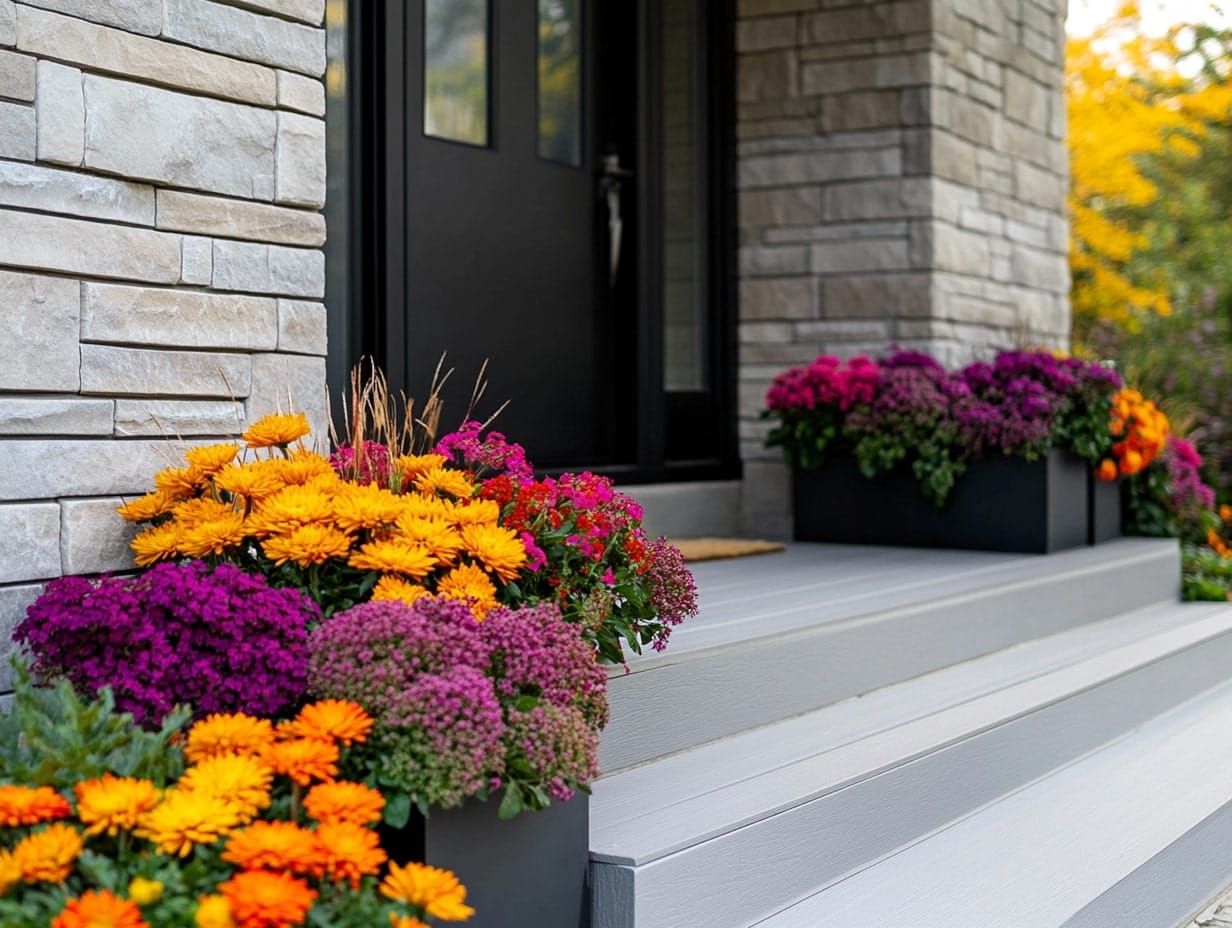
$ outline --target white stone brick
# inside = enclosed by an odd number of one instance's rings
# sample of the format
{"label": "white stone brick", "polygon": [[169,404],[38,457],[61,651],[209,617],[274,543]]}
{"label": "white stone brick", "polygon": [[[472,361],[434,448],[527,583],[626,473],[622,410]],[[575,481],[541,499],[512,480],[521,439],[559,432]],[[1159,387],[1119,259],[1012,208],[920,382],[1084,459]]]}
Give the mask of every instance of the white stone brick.
{"label": "white stone brick", "polygon": [[16,8],[13,0],[0,0],[0,45],[11,46],[16,43]]}
{"label": "white stone brick", "polygon": [[277,345],[279,324],[276,302],[273,298],[172,289],[142,288],[92,283],[82,285],[81,338],[91,341],[169,347],[249,350],[273,350]]}
{"label": "white stone brick", "polygon": [[327,353],[327,317],[325,305],[317,302],[280,299],[278,303],[278,351],[323,356]]}
{"label": "white stone brick", "polygon": [[120,497],[65,500],[60,502],[61,516],[60,552],[64,574],[90,574],[133,568],[133,554],[130,547],[131,540],[138,530],[138,526],[125,521],[115,510],[125,501]]}
{"label": "white stone brick", "polygon": [[68,435],[112,435],[115,403],[111,400],[70,397],[19,397],[4,397],[0,405],[0,435],[27,436]]}
{"label": "white stone brick", "polygon": [[[34,602],[42,591],[43,584],[0,587],[0,690],[12,689],[13,677],[10,661],[11,657],[18,651],[18,646],[11,640],[13,631],[25,617],[28,606]],[[0,701],[0,711],[9,711],[7,707]]]}
{"label": "white stone brick", "polygon": [[790,277],[786,278],[769,278],[741,281],[739,287],[739,316],[741,320],[758,319],[806,319],[816,317],[818,305],[818,281],[812,277]]}
{"label": "white stone brick", "polygon": [[164,283],[178,283],[181,271],[180,236],[151,230],[105,224],[83,220],[0,209],[0,264],[28,267],[83,275]]}
{"label": "white stone brick", "polygon": [[312,427],[312,434],[308,440],[320,451],[328,446],[328,421],[326,406],[325,360],[321,358],[295,355],[261,354],[253,356],[252,392],[245,406],[249,422],[277,410],[305,412]]}
{"label": "white stone brick", "polygon": [[164,440],[16,439],[2,439],[0,443],[0,460],[5,461],[6,479],[0,482],[0,500],[47,499],[61,497],[120,495],[139,495],[153,490],[153,475],[168,466],[168,462],[178,459],[184,444]]}
{"label": "white stone brick", "polygon": [[325,202],[326,169],[325,156],[325,121],[293,113],[279,113],[276,154],[276,202],[320,208]]}
{"label": "white stone brick", "polygon": [[190,285],[207,286],[211,285],[213,272],[212,261],[212,239],[196,236],[182,236],[182,263],[181,282]]}
{"label": "white stone brick", "polygon": [[[79,386],[79,360],[77,343],[80,326],[80,288],[76,281],[0,270],[0,328],[5,332],[6,360],[0,367],[0,390],[77,392]],[[0,252],[6,239],[4,222],[0,217]]]}
{"label": "white stone brick", "polygon": [[18,9],[17,44],[20,49],[74,63],[91,70],[136,77],[151,82],[234,100],[272,106],[277,101],[277,78],[270,68],[127,32],[23,6]]}
{"label": "white stone brick", "polygon": [[325,67],[325,30],[262,15],[204,0],[165,0],[166,20],[163,33],[165,37],[235,57],[283,68],[312,76],[322,75]]}
{"label": "white stone brick", "polygon": [[277,102],[279,107],[299,111],[310,115],[323,117],[325,113],[325,91],[323,81],[279,69],[277,73]]}
{"label": "white stone brick", "polygon": [[0,52],[0,97],[27,102],[33,102],[35,95],[35,59],[29,56],[8,52]]}
{"label": "white stone brick", "polygon": [[82,394],[177,396],[193,396],[219,398],[236,398],[249,396],[252,366],[249,356],[216,352],[170,351],[83,344],[81,348]]}
{"label": "white stone brick", "polygon": [[214,241],[214,289],[318,298],[324,296],[324,257],[321,251],[244,242]]}
{"label": "white stone brick", "polygon": [[36,123],[34,107],[12,102],[0,101],[0,157],[14,158],[32,161],[36,158]]}
{"label": "white stone brick", "polygon": [[157,196],[157,224],[159,228],[219,237],[318,247],[324,243],[326,236],[326,221],[320,213],[265,204],[168,190],[159,190]]}
{"label": "white stone brick", "polygon": [[312,25],[320,25],[324,17],[325,7],[325,0],[220,0],[222,2],[263,12],[268,12],[285,18],[299,20]]}
{"label": "white stone brick", "polygon": [[242,402],[213,400],[116,399],[115,404],[115,434],[119,437],[135,437],[158,436],[166,438],[178,437],[238,435],[243,429],[244,409]]}
{"label": "white stone brick", "polygon": [[134,83],[89,75],[84,80],[86,108],[85,137],[85,163],[87,167],[168,184],[242,196],[252,196],[254,175],[273,172],[276,117],[272,112],[247,106],[174,92]]}
{"label": "white stone brick", "polygon": [[4,538],[4,544],[0,546],[0,582],[7,583],[44,579],[59,576],[61,568],[59,545],[60,521],[59,506],[55,503],[23,503],[0,505],[0,537]]}
{"label": "white stone brick", "polygon": [[32,164],[0,161],[0,205],[131,223],[153,225],[155,216],[154,187],[72,171]]}
{"label": "white stone brick", "polygon": [[52,10],[90,21],[117,27],[126,31],[155,37],[162,31],[163,13],[161,0],[21,0],[24,5]]}
{"label": "white stone brick", "polygon": [[85,117],[81,70],[41,59],[37,65],[36,95],[38,159],[74,166],[82,164]]}
{"label": "white stone brick", "polygon": [[840,241],[817,244],[812,247],[812,268],[818,273],[827,274],[910,269],[911,265],[907,243],[900,239],[865,239],[846,242]]}
{"label": "white stone brick", "polygon": [[844,151],[817,151],[783,154],[743,159],[738,168],[738,187],[778,186],[899,175],[902,169],[902,149],[894,147]]}

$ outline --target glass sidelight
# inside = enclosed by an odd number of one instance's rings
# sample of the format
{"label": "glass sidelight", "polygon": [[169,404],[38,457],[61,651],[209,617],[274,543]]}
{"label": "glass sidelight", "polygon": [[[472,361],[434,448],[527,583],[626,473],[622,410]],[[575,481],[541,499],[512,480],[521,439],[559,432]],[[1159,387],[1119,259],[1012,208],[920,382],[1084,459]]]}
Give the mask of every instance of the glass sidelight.
{"label": "glass sidelight", "polygon": [[578,0],[538,0],[538,62],[537,69],[538,153],[541,158],[573,166],[581,165],[582,158],[582,25]]}
{"label": "glass sidelight", "polygon": [[423,133],[429,136],[479,146],[489,145],[490,51],[490,23],[489,0],[424,0],[423,103]]}

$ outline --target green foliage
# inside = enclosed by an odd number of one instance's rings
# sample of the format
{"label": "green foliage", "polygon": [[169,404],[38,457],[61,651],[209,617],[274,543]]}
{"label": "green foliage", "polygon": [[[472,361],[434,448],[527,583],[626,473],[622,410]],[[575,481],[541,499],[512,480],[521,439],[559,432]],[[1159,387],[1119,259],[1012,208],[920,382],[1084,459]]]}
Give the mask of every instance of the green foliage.
{"label": "green foliage", "polygon": [[805,412],[786,410],[777,412],[763,411],[762,418],[778,417],[780,421],[769,433],[766,440],[767,447],[782,447],[788,465],[806,470],[818,468],[825,462],[827,451],[840,435],[842,413],[836,408],[820,406]]}
{"label": "green foliage", "polygon": [[1182,546],[1182,598],[1186,601],[1228,601],[1232,588],[1232,559],[1225,558],[1208,546],[1186,542]]}

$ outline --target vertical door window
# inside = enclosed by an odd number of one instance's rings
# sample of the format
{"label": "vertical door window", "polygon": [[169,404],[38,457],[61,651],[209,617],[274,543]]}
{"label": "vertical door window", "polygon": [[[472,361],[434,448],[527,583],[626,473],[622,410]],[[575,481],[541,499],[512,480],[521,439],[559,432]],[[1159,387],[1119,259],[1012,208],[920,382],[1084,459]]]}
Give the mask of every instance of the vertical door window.
{"label": "vertical door window", "polygon": [[490,27],[489,0],[424,0],[424,133],[429,136],[479,146],[489,145]]}
{"label": "vertical door window", "polygon": [[580,0],[538,0],[538,155],[545,159],[575,166],[581,165],[581,103],[582,82],[581,59],[582,27],[580,15]]}

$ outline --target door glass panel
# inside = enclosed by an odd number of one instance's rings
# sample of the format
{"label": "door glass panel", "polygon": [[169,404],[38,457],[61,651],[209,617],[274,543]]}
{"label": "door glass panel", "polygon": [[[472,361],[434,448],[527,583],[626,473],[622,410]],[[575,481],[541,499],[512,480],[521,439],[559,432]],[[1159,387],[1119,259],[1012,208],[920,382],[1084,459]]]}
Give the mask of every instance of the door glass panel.
{"label": "door glass panel", "polygon": [[485,147],[489,142],[488,116],[489,110],[489,21],[488,0],[424,0],[424,133],[430,136]]}
{"label": "door glass panel", "polygon": [[663,117],[663,236],[664,388],[669,391],[700,391],[708,387],[705,293],[703,269],[705,265],[704,158],[700,112],[701,95],[698,40],[699,24],[698,0],[664,0],[662,109]]}
{"label": "door glass panel", "polygon": [[574,166],[581,165],[581,28],[579,0],[538,0],[538,155],[546,159]]}

